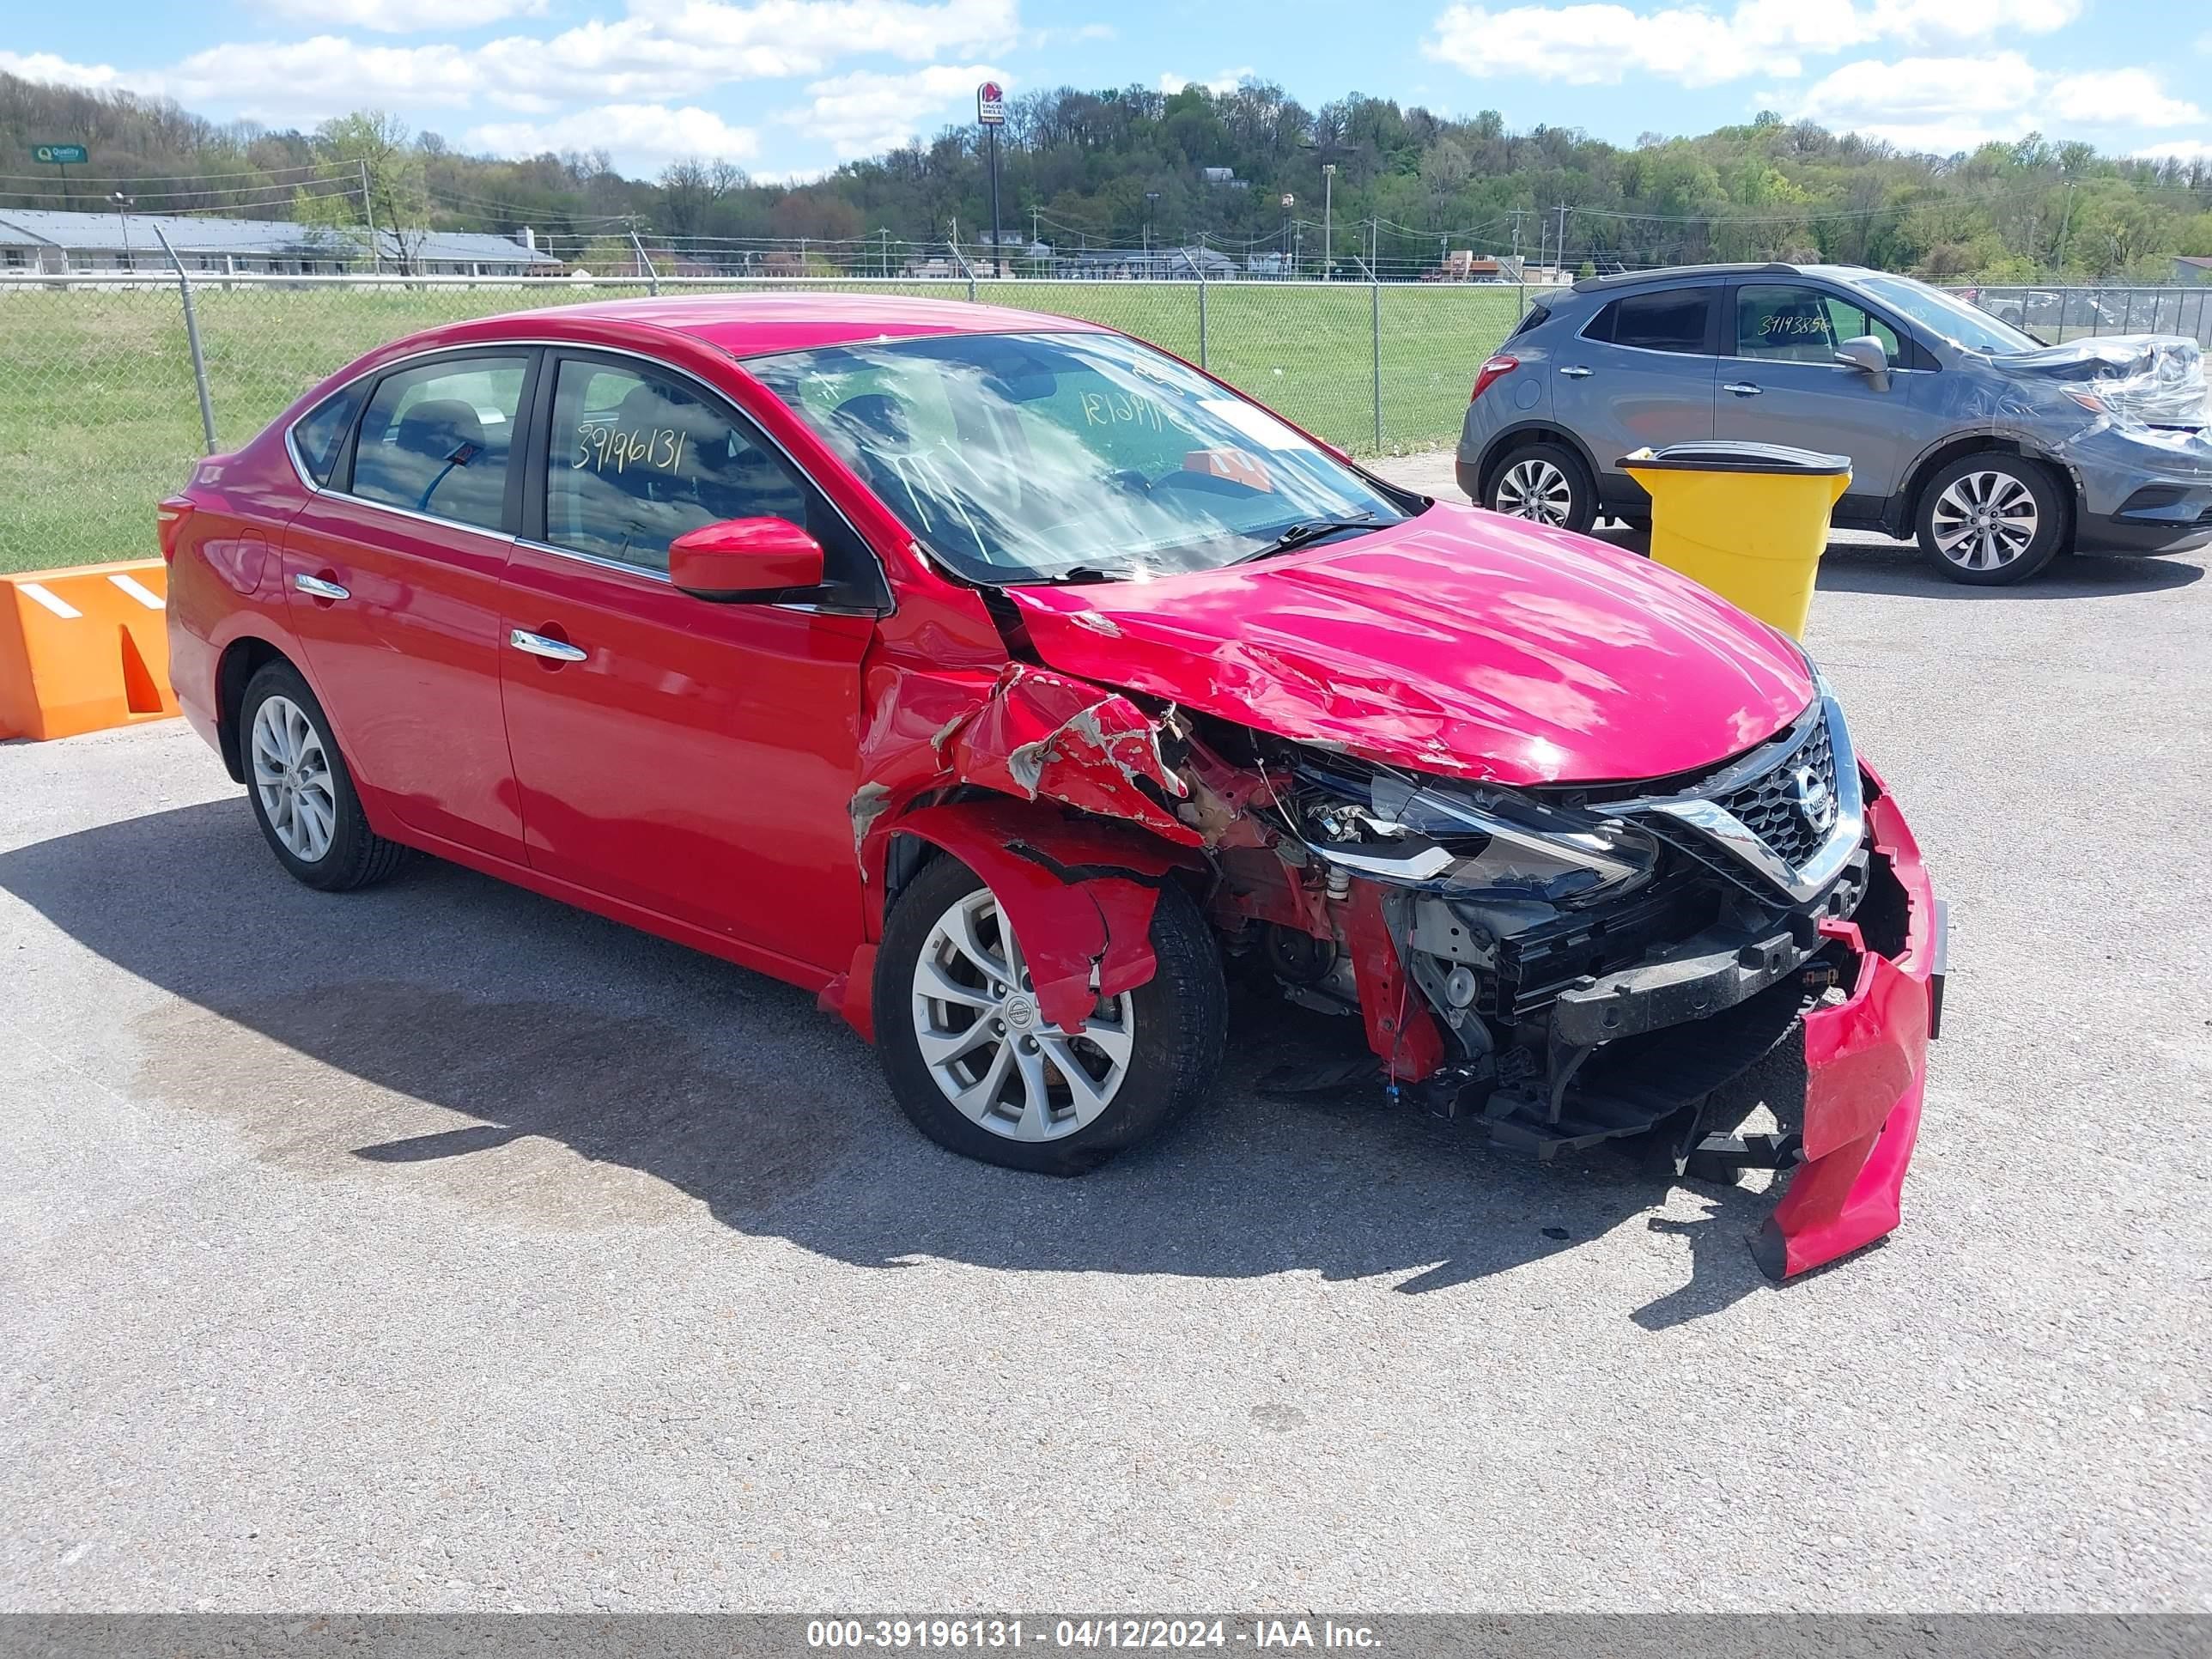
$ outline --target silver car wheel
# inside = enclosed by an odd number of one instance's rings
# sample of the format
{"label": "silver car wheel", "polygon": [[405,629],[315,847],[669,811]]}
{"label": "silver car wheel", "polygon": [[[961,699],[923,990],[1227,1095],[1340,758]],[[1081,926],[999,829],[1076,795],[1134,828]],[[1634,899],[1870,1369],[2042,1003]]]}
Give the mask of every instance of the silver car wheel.
{"label": "silver car wheel", "polygon": [[1969,472],[1953,481],[1940,495],[1932,513],[1932,535],[1941,556],[1963,569],[1985,571],[2008,566],[2026,554],[2039,532],[2039,517],[2033,491],[2014,474],[1993,470]]}
{"label": "silver car wheel", "polygon": [[255,714],[251,737],[252,781],[269,826],[284,849],[305,865],[318,863],[327,854],[334,837],[337,805],[330,763],[314,725],[301,707],[281,695],[264,698]]}
{"label": "silver car wheel", "polygon": [[1501,475],[1495,489],[1496,511],[1555,526],[1565,526],[1573,504],[1572,483],[1560,468],[1546,459],[1530,459],[1516,463]]}
{"label": "silver car wheel", "polygon": [[1111,1102],[1127,1077],[1133,1047],[1133,1012],[1129,994],[1099,1000],[1078,1035],[1047,1024],[1040,1012],[1027,965],[988,889],[963,895],[941,915],[928,934],[915,968],[911,1012],[919,1051],[933,1080],[954,1107],[979,1127],[1012,1140],[1052,1141],[1074,1133],[1091,1124]]}

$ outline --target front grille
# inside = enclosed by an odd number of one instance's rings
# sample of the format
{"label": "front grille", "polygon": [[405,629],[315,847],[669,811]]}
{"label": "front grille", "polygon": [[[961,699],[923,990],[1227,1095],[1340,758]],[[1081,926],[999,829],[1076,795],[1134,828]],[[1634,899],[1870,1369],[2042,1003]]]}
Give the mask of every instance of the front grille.
{"label": "front grille", "polygon": [[1832,810],[1824,825],[1809,821],[1801,804],[1798,776],[1808,765],[1831,804],[1836,799],[1836,768],[1825,720],[1815,720],[1806,738],[1789,756],[1748,784],[1718,798],[1717,802],[1753,832],[1793,870],[1803,866],[1824,842],[1833,823]]}

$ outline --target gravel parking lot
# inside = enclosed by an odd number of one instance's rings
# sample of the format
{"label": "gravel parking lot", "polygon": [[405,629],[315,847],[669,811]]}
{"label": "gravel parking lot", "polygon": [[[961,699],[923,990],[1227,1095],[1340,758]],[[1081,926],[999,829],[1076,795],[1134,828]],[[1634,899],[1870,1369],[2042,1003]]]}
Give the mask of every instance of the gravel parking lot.
{"label": "gravel parking lot", "polygon": [[800,993],[443,865],[354,897],[319,897],[282,875],[215,758],[179,723],[0,751],[0,1609],[1074,1607],[2203,1609],[2211,1605],[2211,1198],[2212,587],[2203,559],[2073,559],[2023,589],[1954,588],[1898,545],[1856,540],[1832,550],[1809,632],[1869,753],[1906,805],[1954,921],[1951,988],[1903,1231],[1881,1248],[1790,1287],[1768,1286],[1743,1247],[1763,1194],[1667,1184],[1621,1159],[1538,1170],[1362,1097],[1287,1103],[1256,1097],[1250,1042],[1216,1103],[1170,1138],[1077,1183],[1011,1175],[939,1152],[897,1116],[867,1049]]}

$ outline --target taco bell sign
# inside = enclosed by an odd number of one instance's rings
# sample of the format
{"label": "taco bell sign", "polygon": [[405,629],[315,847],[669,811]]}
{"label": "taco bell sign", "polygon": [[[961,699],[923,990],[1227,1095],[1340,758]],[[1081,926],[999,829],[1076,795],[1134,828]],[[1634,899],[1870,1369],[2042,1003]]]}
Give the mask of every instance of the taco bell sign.
{"label": "taco bell sign", "polygon": [[980,125],[994,127],[1004,125],[1005,114],[1002,88],[995,81],[987,81],[979,85],[976,91],[977,106],[977,119]]}

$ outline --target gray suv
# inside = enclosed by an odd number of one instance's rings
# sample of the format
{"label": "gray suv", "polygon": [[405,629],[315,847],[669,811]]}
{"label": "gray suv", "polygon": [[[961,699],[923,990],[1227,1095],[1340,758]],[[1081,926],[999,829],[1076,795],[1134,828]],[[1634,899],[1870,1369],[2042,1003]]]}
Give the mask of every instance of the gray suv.
{"label": "gray suv", "polygon": [[1537,302],[1477,376],[1457,453],[1458,482],[1478,505],[1582,532],[1602,516],[1648,524],[1650,499],[1618,464],[1635,449],[1693,440],[1759,440],[1848,455],[1854,476],[1834,514],[1838,526],[1916,537],[1929,562],[1955,580],[1994,585],[2032,576],[2065,548],[2148,553],[2181,551],[2212,541],[2212,458],[2200,347],[2182,337],[2109,337],[2053,346],[1944,292],[1909,278],[1854,267],[1771,264],[1685,268],[1586,279]]}

